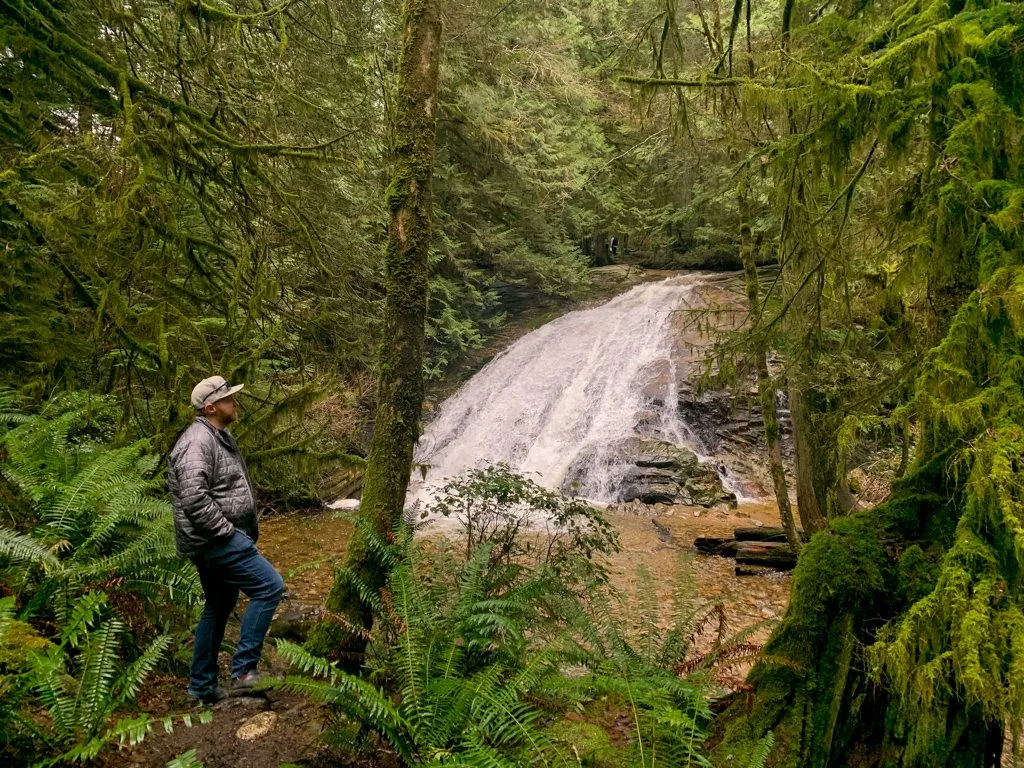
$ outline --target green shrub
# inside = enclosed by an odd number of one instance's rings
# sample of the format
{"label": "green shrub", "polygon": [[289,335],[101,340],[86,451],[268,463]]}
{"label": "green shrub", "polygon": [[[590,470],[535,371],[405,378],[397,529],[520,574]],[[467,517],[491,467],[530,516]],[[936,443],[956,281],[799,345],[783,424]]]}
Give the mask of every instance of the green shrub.
{"label": "green shrub", "polygon": [[31,695],[30,666],[33,654],[44,649],[49,643],[28,625],[14,619],[14,598],[0,598],[0,765],[16,765],[18,760],[34,753],[36,744],[39,739],[39,727],[27,714],[27,704]]}
{"label": "green shrub", "polygon": [[139,599],[161,610],[151,611],[148,618],[166,623],[174,605],[194,605],[201,593],[195,571],[175,555],[171,507],[165,495],[151,479],[160,458],[148,453],[145,441],[114,449],[104,441],[108,436],[95,416],[103,411],[104,401],[73,402],[63,410],[21,417],[0,436],[0,449],[5,458],[0,464],[0,476],[29,511],[21,530],[0,526],[0,585],[17,594],[27,616],[63,622],[71,605],[81,595],[98,590],[108,590],[113,601],[133,610]]}
{"label": "green shrub", "polygon": [[468,470],[465,474],[444,484],[422,516],[426,518],[432,515],[455,519],[459,526],[458,530],[467,558],[484,543],[491,544],[491,563],[543,564],[566,576],[579,574],[582,566],[591,563],[590,575],[606,581],[606,575],[600,565],[600,557],[620,551],[617,533],[600,511],[581,499],[567,497],[513,472],[507,464],[499,464]]}
{"label": "green shrub", "polygon": [[[494,558],[494,542],[480,542],[467,560],[445,541],[414,542],[410,530],[399,530],[396,545],[375,541],[394,569],[386,589],[372,598],[377,617],[367,656],[367,676],[348,675],[335,664],[286,642],[279,642],[279,652],[300,671],[277,684],[330,705],[335,715],[327,737],[351,749],[361,734],[372,733],[398,755],[403,764],[485,766],[542,765],[669,766],[708,765],[703,748],[712,716],[708,700],[717,691],[714,675],[751,658],[759,649],[746,642],[746,633],[727,639],[721,603],[699,600],[688,568],[679,579],[671,627],[663,627],[651,577],[641,570],[635,596],[624,595],[607,584],[594,584],[585,596],[546,562],[525,564]],[[593,735],[608,724],[589,709],[599,700],[631,725],[628,743],[614,743]],[[694,653],[693,640],[703,630],[713,636],[711,647]]]}
{"label": "green shrub", "polygon": [[[721,600],[705,600],[699,597],[690,561],[684,557],[675,586],[670,616],[664,618],[650,574],[639,565],[632,595],[609,587],[591,594],[588,601],[579,604],[580,613],[566,616],[577,647],[564,658],[573,660],[575,673],[556,681],[558,688],[545,693],[550,696],[562,695],[566,707],[577,701],[577,709],[585,712],[596,703],[630,723],[631,739],[614,754],[597,764],[643,766],[709,766],[704,745],[713,717],[708,700],[726,692],[732,668],[755,659],[761,647],[748,641],[751,634],[764,625],[757,625],[731,636],[727,634],[726,619]],[[699,648],[696,642],[701,636],[707,639]]]}
{"label": "green shrub", "polygon": [[[151,479],[159,459],[147,454],[144,441],[114,449],[108,402],[71,395],[38,415],[20,414],[12,397],[0,393],[0,482],[18,507],[10,521],[17,527],[0,527],[0,591],[13,594],[0,601],[0,755],[7,765],[51,765],[90,762],[108,745],[133,745],[158,722],[147,715],[116,718],[131,707],[142,682],[163,659],[173,641],[167,631],[183,625],[200,592],[195,573],[175,556],[171,507]],[[174,716],[160,720],[166,730],[174,726]]]}

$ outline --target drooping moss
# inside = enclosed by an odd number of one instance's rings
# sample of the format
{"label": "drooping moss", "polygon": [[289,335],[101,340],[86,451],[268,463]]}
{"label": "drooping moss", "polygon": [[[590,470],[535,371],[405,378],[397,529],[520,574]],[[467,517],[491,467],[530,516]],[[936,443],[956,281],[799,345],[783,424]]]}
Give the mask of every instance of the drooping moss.
{"label": "drooping moss", "polygon": [[898,562],[899,584],[899,597],[907,602],[913,602],[926,596],[934,589],[938,573],[938,560],[941,556],[942,552],[936,548],[931,548],[927,554],[920,545],[914,544],[907,548],[900,557]]}

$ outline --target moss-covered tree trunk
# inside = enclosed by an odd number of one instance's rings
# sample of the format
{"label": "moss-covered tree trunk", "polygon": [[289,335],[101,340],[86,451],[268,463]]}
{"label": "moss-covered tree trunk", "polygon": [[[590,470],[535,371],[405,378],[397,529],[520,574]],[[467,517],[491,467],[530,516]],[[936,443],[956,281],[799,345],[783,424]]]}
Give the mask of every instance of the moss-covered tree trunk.
{"label": "moss-covered tree trunk", "polygon": [[[918,270],[910,296],[926,296],[930,331],[942,339],[922,356],[905,347],[917,373],[912,410],[920,436],[913,465],[882,505],[834,519],[803,548],[794,572],[790,605],[748,678],[749,687],[719,721],[724,730],[711,761],[717,766],[748,766],[771,734],[775,741],[766,764],[773,767],[980,768],[999,765],[1005,724],[1019,735],[1024,717],[1024,193],[1024,3],[957,3],[927,0],[858,9],[844,26],[844,10],[816,29],[798,3],[787,3],[783,30],[801,28],[789,43],[801,47],[759,88],[782,87],[774,111],[788,129],[761,157],[766,165],[779,158],[773,180],[779,218],[784,310],[792,362],[803,358],[801,346],[841,339],[856,320],[850,266],[860,258],[908,256],[900,267]],[[870,234],[868,223],[894,225],[895,238],[884,243]],[[885,170],[868,169],[876,147],[885,155]],[[890,185],[893,172],[914,181],[911,187]],[[764,104],[763,89],[752,98],[759,116]]]}
{"label": "moss-covered tree trunk", "polygon": [[593,266],[600,267],[608,266],[614,263],[608,244],[607,234],[602,231],[594,235],[594,251]]}
{"label": "moss-covered tree trunk", "polygon": [[849,513],[854,507],[854,500],[838,464],[839,459],[835,434],[828,434],[814,418],[825,415],[822,410],[812,408],[811,395],[806,389],[791,383],[789,390],[789,400],[795,458],[795,479],[798,513],[804,530],[808,535],[825,528],[827,518],[833,515]]}
{"label": "moss-covered tree trunk", "polygon": [[429,253],[432,231],[431,184],[435,145],[436,99],[441,47],[440,0],[406,0],[403,9],[403,46],[399,68],[395,120],[392,179],[387,191],[389,231],[385,254],[386,296],[379,360],[376,419],[361,501],[362,525],[358,526],[349,547],[345,567],[339,571],[326,605],[332,614],[315,627],[308,644],[313,651],[344,660],[352,667],[360,664],[373,618],[371,599],[385,584],[388,572],[373,538],[388,539],[402,515],[412,464],[414,446],[419,434],[424,389],[422,372],[425,343]]}
{"label": "moss-covered tree trunk", "polygon": [[753,237],[751,231],[749,205],[744,192],[739,195],[741,219],[741,236],[740,255],[745,274],[745,283],[751,322],[755,335],[752,353],[757,376],[759,399],[763,415],[768,461],[781,521],[789,543],[794,552],[800,552],[801,542],[795,524],[784,466],[782,460],[781,431],[776,402],[776,389],[768,368],[766,346],[756,326],[760,311],[760,289],[755,260]]}
{"label": "moss-covered tree trunk", "polygon": [[[958,492],[946,470],[946,453],[897,486],[889,500],[878,507],[833,521],[829,529],[814,536],[804,548],[795,571],[791,602],[785,618],[766,645],[761,659],[747,679],[755,698],[737,701],[723,717],[725,739],[717,748],[715,765],[745,765],[754,747],[771,731],[776,745],[769,765],[817,768],[832,766],[958,766],[980,768],[998,765],[1002,747],[1002,722],[988,719],[980,706],[968,706],[947,689],[927,708],[912,707],[870,676],[864,648],[878,639],[878,630],[891,618],[898,617],[929,592],[934,583],[939,549],[952,545],[956,520],[952,499]],[[922,636],[915,641],[925,646],[942,640]]]}

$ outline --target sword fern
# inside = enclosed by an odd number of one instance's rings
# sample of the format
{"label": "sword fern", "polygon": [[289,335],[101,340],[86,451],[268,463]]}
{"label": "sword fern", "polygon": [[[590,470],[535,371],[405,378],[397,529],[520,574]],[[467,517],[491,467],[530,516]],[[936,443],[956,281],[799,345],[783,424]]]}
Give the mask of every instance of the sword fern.
{"label": "sword fern", "polygon": [[557,642],[549,641],[533,620],[541,615],[533,598],[540,576],[530,579],[492,566],[490,545],[480,546],[456,572],[450,570],[453,560],[430,555],[413,543],[410,534],[399,532],[396,548],[400,553],[381,601],[382,609],[369,656],[374,682],[345,673],[336,665],[286,641],[279,641],[279,653],[300,672],[284,679],[279,685],[327,704],[388,743],[406,765],[452,765],[508,767],[531,764],[566,765],[571,763],[542,726],[542,713],[532,696],[547,677],[558,673]]}
{"label": "sword fern", "polygon": [[17,496],[28,501],[32,517],[27,530],[0,526],[0,568],[5,582],[16,585],[23,598],[29,598],[30,612],[51,606],[60,621],[79,595],[100,588],[115,588],[158,601],[169,595],[185,602],[197,600],[199,592],[195,574],[175,557],[171,507],[148,478],[156,467],[157,458],[148,454],[145,440],[117,448],[81,438],[82,424],[89,422],[84,407],[53,415],[36,415],[21,419],[5,432],[0,431],[0,475]]}

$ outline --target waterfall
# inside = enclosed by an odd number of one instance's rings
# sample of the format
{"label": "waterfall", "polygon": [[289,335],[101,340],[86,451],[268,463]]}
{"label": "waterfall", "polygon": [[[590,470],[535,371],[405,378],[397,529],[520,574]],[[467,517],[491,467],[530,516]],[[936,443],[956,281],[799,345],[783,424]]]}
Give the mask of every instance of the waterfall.
{"label": "waterfall", "polygon": [[[616,502],[616,490],[629,467],[629,462],[608,447],[642,433],[702,453],[704,446],[678,414],[677,393],[678,367],[686,357],[679,352],[674,312],[692,307],[701,277],[687,274],[662,281],[641,284],[599,306],[567,314],[526,335],[496,357],[441,406],[418,443],[415,460],[428,467],[426,482],[414,479],[410,500],[429,498],[429,488],[472,467],[500,461],[548,488],[560,488],[596,502]],[[570,467],[572,487],[566,487]]]}

